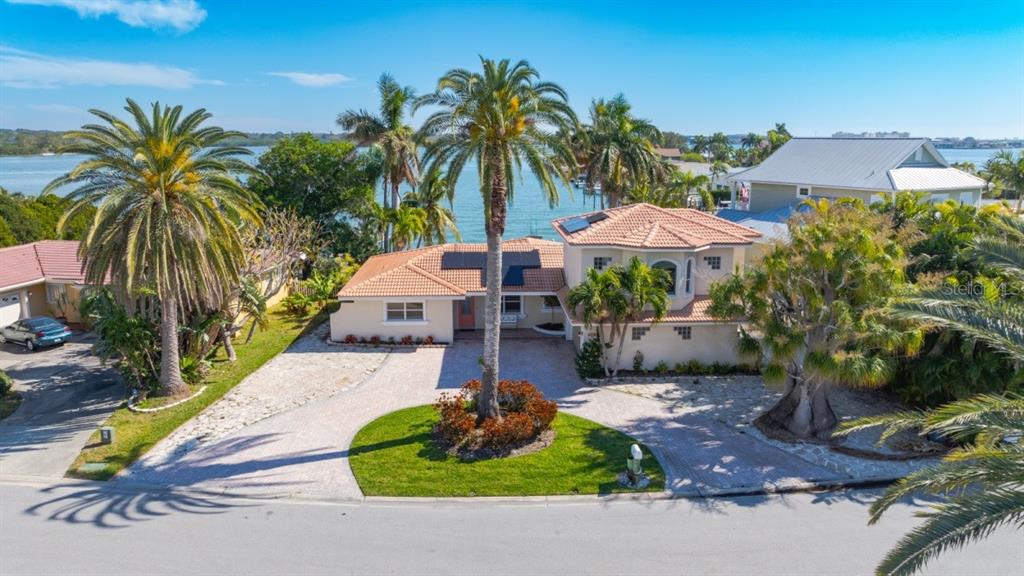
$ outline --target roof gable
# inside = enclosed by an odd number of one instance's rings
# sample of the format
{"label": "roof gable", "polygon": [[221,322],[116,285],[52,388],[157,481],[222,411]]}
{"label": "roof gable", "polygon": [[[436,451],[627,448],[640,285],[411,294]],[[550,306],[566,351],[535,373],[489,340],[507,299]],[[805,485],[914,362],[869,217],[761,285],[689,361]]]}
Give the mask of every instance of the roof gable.
{"label": "roof gable", "polygon": [[54,240],[45,240],[32,243],[0,249],[0,290],[13,286],[46,280],[56,280],[74,282],[84,282],[84,273],[81,262],[77,255],[79,245],[78,241]]}

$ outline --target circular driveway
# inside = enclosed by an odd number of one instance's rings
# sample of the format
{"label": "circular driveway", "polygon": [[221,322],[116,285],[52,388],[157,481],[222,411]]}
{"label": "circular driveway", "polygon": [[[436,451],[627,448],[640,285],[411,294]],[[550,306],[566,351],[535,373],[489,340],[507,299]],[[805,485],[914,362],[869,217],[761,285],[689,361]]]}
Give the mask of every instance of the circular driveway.
{"label": "circular driveway", "polygon": [[[172,435],[118,477],[122,481],[251,496],[335,499],[359,499],[363,497],[347,463],[347,450],[358,429],[380,416],[402,408],[432,403],[442,391],[455,391],[466,380],[478,377],[482,342],[466,340],[444,348],[394,349],[373,373],[357,382],[350,382],[331,395],[320,397],[215,438],[197,439],[184,443]],[[628,433],[651,447],[666,469],[668,491],[677,496],[701,496],[788,488],[810,482],[838,482],[847,478],[770,446],[700,414],[674,413],[672,407],[654,400],[584,385],[574,372],[572,345],[560,339],[503,340],[500,368],[502,377],[531,380],[564,410]],[[343,366],[359,364],[351,355],[380,354],[379,350],[329,346],[321,342],[298,343],[238,386],[243,391],[260,371],[274,369],[278,386],[301,385],[300,381],[289,381],[287,365],[302,366],[301,382],[317,377],[309,371],[307,353],[328,355],[316,363],[323,379],[334,379]],[[230,412],[217,417],[230,418]]]}

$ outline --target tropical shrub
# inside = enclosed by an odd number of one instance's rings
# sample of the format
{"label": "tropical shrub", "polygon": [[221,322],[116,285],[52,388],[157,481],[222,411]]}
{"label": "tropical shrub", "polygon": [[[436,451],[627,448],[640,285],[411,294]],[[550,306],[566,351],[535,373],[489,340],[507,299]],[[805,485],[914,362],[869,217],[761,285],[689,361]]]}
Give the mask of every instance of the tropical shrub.
{"label": "tropical shrub", "polygon": [[352,334],[347,334],[343,341],[347,344],[355,344],[358,340],[356,336]]}
{"label": "tropical shrub", "polygon": [[291,294],[282,300],[282,305],[288,313],[297,316],[302,316],[307,314],[312,303],[306,295],[297,292]]}
{"label": "tropical shrub", "polygon": [[644,371],[643,367],[644,363],[644,357],[643,353],[639,350],[637,350],[633,357],[632,366],[634,372],[642,372]]}
{"label": "tropical shrub", "polygon": [[443,394],[433,406],[438,413],[439,419],[435,432],[445,445],[458,449],[485,449],[496,455],[502,455],[511,450],[527,443],[549,428],[557,414],[557,403],[544,399],[541,392],[532,384],[527,381],[499,380],[496,394],[502,416],[498,418],[485,418],[478,427],[473,413],[482,388],[481,380],[470,380],[464,384],[457,395]]}
{"label": "tropical shrub", "polygon": [[9,394],[13,387],[13,379],[2,370],[0,370],[0,398],[1,398]]}
{"label": "tropical shrub", "polygon": [[598,378],[605,374],[602,361],[602,345],[597,339],[589,339],[583,345],[575,358],[575,365],[577,374],[582,378]]}
{"label": "tropical shrub", "polygon": [[375,335],[370,338],[369,342],[374,346],[379,346],[381,342],[381,338]]}
{"label": "tropical shrub", "polygon": [[669,367],[666,361],[660,361],[655,365],[654,371],[658,374],[663,375],[669,373]]}
{"label": "tropical shrub", "polygon": [[410,335],[406,335],[401,338],[400,343],[407,346],[413,344],[414,340],[412,336]]}
{"label": "tropical shrub", "polygon": [[94,333],[99,337],[92,347],[103,361],[112,361],[127,383],[129,388],[136,391],[149,391],[159,387],[160,339],[155,324],[140,314],[130,314],[115,299],[111,291],[105,287],[88,290],[83,297],[81,309],[84,318],[88,320]]}
{"label": "tropical shrub", "polygon": [[429,335],[423,338],[423,344],[427,345],[431,345],[435,342],[433,336]]}

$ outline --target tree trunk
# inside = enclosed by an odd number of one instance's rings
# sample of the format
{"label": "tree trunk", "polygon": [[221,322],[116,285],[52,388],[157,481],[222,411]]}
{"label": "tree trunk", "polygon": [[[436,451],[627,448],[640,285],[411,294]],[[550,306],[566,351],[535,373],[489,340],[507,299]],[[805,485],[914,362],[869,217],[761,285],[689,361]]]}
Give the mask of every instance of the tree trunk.
{"label": "tree trunk", "polygon": [[177,303],[175,298],[166,295],[161,300],[162,311],[161,324],[161,362],[160,383],[162,387],[170,396],[184,396],[188,394],[189,390],[181,377],[177,314]]}
{"label": "tree trunk", "polygon": [[501,244],[506,218],[507,203],[505,175],[500,165],[493,170],[490,203],[490,212],[486,224],[487,241],[485,305],[484,318],[483,368],[481,392],[477,400],[477,424],[488,418],[500,418],[500,412],[497,400],[497,385],[499,377],[499,362],[501,319],[502,248]]}
{"label": "tree trunk", "polygon": [[757,418],[755,422],[764,431],[770,433],[774,431],[784,431],[801,439],[809,439],[828,440],[837,423],[837,419],[828,399],[828,385],[823,382],[809,381],[801,375],[795,378],[791,377],[787,383],[786,390],[781,399],[771,408]]}
{"label": "tree trunk", "polygon": [[246,344],[250,343],[254,335],[255,331],[257,327],[257,323],[255,318],[251,318],[252,322],[249,329],[245,342]]}
{"label": "tree trunk", "polygon": [[236,353],[233,344],[233,337],[234,333],[233,326],[226,325],[222,328],[221,335],[221,339],[224,345],[229,362],[233,362],[237,360]]}

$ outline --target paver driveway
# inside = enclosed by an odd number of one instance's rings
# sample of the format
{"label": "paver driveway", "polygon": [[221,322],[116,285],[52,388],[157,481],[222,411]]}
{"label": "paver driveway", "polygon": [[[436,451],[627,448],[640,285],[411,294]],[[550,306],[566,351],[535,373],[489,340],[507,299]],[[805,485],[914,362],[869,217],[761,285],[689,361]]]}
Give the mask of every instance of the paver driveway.
{"label": "paver driveway", "polygon": [[10,343],[0,345],[0,367],[14,379],[16,388],[23,396],[22,404],[14,414],[0,422],[0,476],[19,476],[62,477],[92,433],[109,415],[124,397],[124,387],[118,375],[112,369],[103,367],[97,357],[90,352],[90,337],[77,336],[73,341],[61,347],[49,348],[30,353]]}
{"label": "paver driveway", "polygon": [[[460,341],[446,348],[393,351],[370,377],[337,393],[265,419],[216,440],[183,450],[161,445],[122,474],[119,481],[150,483],[253,496],[284,496],[322,498],[358,498],[362,496],[347,463],[347,449],[358,430],[368,422],[394,410],[433,402],[441,391],[457,389],[465,380],[479,376],[480,341]],[[783,486],[793,482],[835,480],[842,476],[774,448],[699,414],[673,413],[671,406],[654,400],[587,386],[574,375],[572,346],[562,340],[507,340],[502,343],[501,372],[504,378],[525,378],[535,383],[563,409],[623,431],[639,439],[656,451],[668,474],[670,490],[680,495],[703,495],[761,488],[764,484]],[[339,365],[347,363],[346,355],[361,353],[334,348],[322,352],[334,355]],[[324,378],[331,377],[330,362],[324,364]]]}

